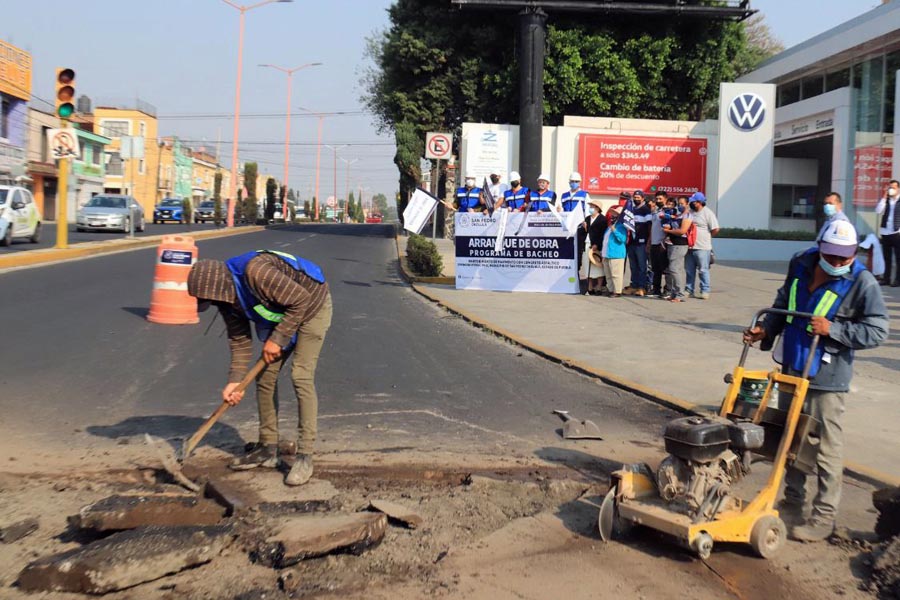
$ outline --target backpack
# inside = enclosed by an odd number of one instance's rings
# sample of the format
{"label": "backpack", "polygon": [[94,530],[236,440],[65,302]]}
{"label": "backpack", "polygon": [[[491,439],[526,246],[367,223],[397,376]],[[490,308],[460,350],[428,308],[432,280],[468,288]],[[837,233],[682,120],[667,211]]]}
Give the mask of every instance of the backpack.
{"label": "backpack", "polygon": [[692,222],[688,230],[686,235],[688,247],[691,248],[695,245],[697,237],[697,228],[696,224]]}

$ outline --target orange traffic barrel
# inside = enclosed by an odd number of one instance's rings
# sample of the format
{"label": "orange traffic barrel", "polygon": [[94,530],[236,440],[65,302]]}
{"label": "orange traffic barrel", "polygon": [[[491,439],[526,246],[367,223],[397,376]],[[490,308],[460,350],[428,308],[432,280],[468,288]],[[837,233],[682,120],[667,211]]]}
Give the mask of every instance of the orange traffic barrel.
{"label": "orange traffic barrel", "polygon": [[167,235],[162,240],[157,250],[157,257],[150,308],[147,318],[150,322],[162,324],[195,324],[199,322],[196,298],[189,295],[187,282],[190,269],[197,259],[198,249],[191,236]]}

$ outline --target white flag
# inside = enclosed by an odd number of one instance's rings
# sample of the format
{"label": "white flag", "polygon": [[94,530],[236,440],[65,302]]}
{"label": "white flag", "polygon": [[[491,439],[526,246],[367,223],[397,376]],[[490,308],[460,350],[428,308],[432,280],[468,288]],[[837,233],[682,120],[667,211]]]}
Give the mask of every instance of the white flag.
{"label": "white flag", "polygon": [[411,198],[403,213],[403,217],[404,229],[419,234],[435,210],[438,200],[428,193],[421,189],[417,189]]}
{"label": "white flag", "polygon": [[569,234],[568,237],[572,237],[576,233],[578,228],[585,222],[585,215],[583,210],[582,203],[578,202],[576,205],[575,209],[567,214],[565,228]]}
{"label": "white flag", "polygon": [[509,208],[504,207],[499,210],[498,230],[494,250],[495,253],[502,253],[506,229],[509,216]]}

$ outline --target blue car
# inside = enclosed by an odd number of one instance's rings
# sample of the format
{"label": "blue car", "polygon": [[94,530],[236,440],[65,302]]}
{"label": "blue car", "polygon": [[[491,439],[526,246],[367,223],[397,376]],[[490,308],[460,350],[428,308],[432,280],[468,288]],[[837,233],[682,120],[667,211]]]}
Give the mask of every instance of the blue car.
{"label": "blue car", "polygon": [[182,200],[175,198],[165,198],[155,207],[153,215],[153,224],[169,222],[170,221],[181,223],[183,215]]}

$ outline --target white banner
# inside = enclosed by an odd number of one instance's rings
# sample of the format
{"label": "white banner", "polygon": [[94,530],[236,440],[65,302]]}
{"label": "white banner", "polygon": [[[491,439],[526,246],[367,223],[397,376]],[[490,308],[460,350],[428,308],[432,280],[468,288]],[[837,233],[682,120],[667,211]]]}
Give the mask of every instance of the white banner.
{"label": "white banner", "polygon": [[476,290],[545,292],[552,293],[579,293],[575,237],[568,237],[568,233],[553,215],[532,213],[509,213],[502,253],[494,252],[501,225],[501,210],[491,216],[473,213],[457,214],[455,223],[456,289]]}
{"label": "white banner", "polygon": [[438,201],[432,196],[423,190],[417,189],[413,195],[403,213],[403,221],[405,229],[417,234],[420,233],[424,226],[428,221],[437,206]]}

